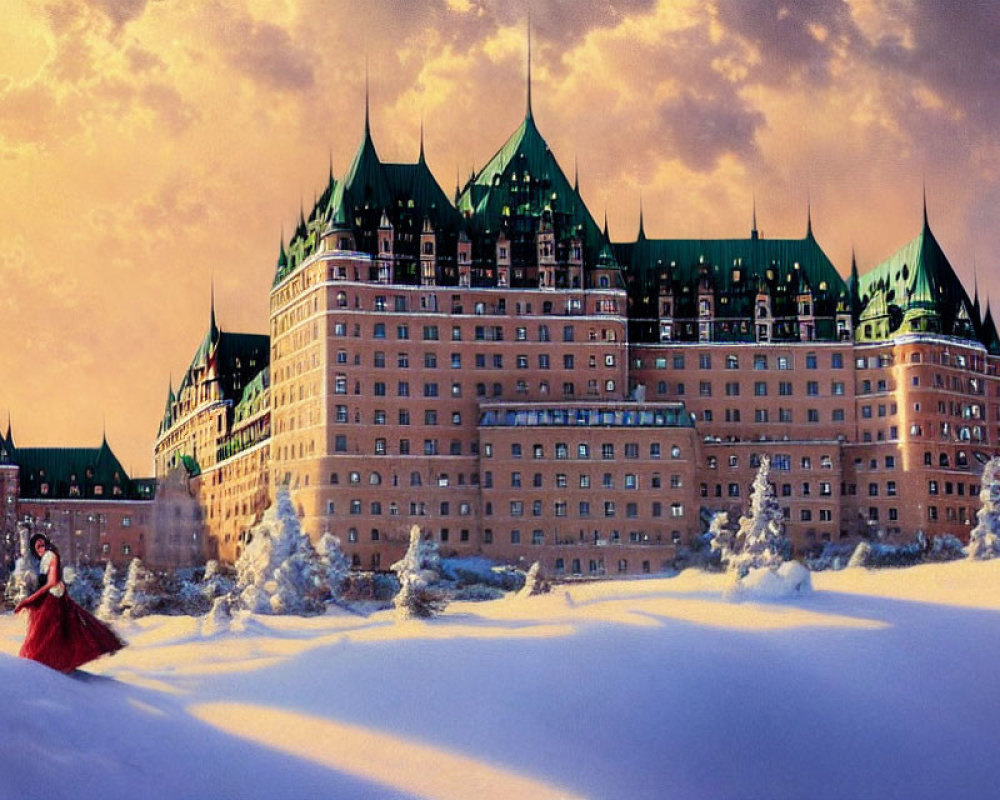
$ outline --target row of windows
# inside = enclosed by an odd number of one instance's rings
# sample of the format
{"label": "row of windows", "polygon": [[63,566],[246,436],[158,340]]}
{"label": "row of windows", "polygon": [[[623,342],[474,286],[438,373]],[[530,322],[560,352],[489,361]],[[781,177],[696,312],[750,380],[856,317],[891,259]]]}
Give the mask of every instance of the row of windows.
{"label": "row of windows", "polygon": [[[488,358],[486,354],[478,353],[474,355],[475,368],[480,369],[490,367],[496,369],[504,369],[504,358],[502,354],[493,354]],[[425,369],[436,369],[438,365],[438,355],[434,353],[423,353],[423,365]],[[387,360],[385,351],[376,351],[373,355],[373,367],[378,369],[386,368]],[[408,369],[410,365],[410,354],[405,352],[398,352],[396,356],[396,366],[400,369]],[[536,363],[538,368],[546,370],[551,368],[550,353],[537,354]],[[529,369],[529,355],[519,353],[515,357],[516,369]],[[462,353],[450,353],[449,367],[453,369],[462,369]],[[562,356],[563,369],[576,369],[576,360],[574,354],[566,354]],[[336,364],[348,365],[348,354],[346,350],[337,350]],[[612,354],[605,354],[603,361],[605,367],[614,367],[616,363],[616,356]],[[598,367],[598,356],[590,355],[588,359],[588,367],[593,369]],[[360,364],[360,356],[355,354],[355,364]]]}
{"label": "row of windows", "polygon": [[[633,473],[628,473],[623,476],[622,485],[626,490],[639,490],[642,477]],[[524,481],[521,472],[515,471],[510,473],[509,484],[510,488],[522,488],[527,485]],[[615,476],[611,473],[604,473],[600,484],[603,489],[615,489]],[[557,473],[554,478],[554,488],[568,488],[568,477],[566,473]],[[591,478],[590,474],[579,473],[578,478],[578,487],[584,489],[591,488]],[[532,488],[544,488],[544,477],[542,473],[534,473],[531,484]],[[662,480],[660,474],[656,473],[649,477],[650,487],[654,489],[662,488]],[[671,474],[669,483],[671,488],[681,488],[683,484],[682,476],[678,474]],[[488,471],[484,473],[483,488],[492,488],[492,473]]]}
{"label": "row of windows", "polygon": [[[340,373],[335,376],[334,387],[334,395],[348,395],[348,379],[345,374]],[[441,397],[439,382],[424,382],[422,388],[422,397]],[[388,396],[388,384],[383,381],[375,381],[372,385],[372,395],[378,397]],[[396,397],[411,397],[410,381],[397,381]],[[572,381],[562,382],[562,396],[571,397],[576,395],[577,384]],[[602,383],[596,379],[589,379],[587,383],[586,394],[591,395],[599,395]],[[514,387],[515,393],[526,394],[529,390],[527,380],[517,380]],[[462,397],[462,384],[453,381],[450,388],[450,396],[455,397]],[[603,390],[610,393],[617,391],[617,382],[613,379],[608,379],[603,382]],[[476,383],[476,397],[485,397],[488,393],[486,383]],[[503,390],[502,383],[492,383],[492,397],[502,397]],[[542,380],[538,385],[539,394],[548,395],[550,391],[550,383]],[[354,395],[361,395],[361,381],[354,381]]]}
{"label": "row of windows", "polygon": [[[794,409],[779,407],[776,415],[772,416],[772,409],[754,409],[754,422],[763,424],[772,422],[783,423],[794,423]],[[724,410],[724,421],[731,423],[737,423],[742,421],[742,410],[738,408],[729,408]],[[846,417],[845,409],[840,408],[831,410],[831,422],[844,422]],[[806,409],[806,421],[810,423],[820,423],[820,413],[818,409]],[[704,409],[699,416],[703,422],[715,422],[715,411],[711,409]]]}
{"label": "row of windows", "polygon": [[[504,341],[506,334],[503,326],[490,326],[476,325],[473,331],[473,340],[478,341]],[[590,329],[588,336],[589,341],[617,341],[617,335],[613,329]],[[420,338],[424,341],[438,341],[442,339],[440,325],[422,325]],[[390,326],[382,322],[375,322],[372,327],[372,338],[378,340],[387,339]],[[395,339],[402,341],[411,340],[410,323],[400,323],[395,326]],[[566,324],[562,329],[561,338],[563,342],[576,342],[576,326]],[[348,323],[344,321],[335,321],[333,325],[333,335],[339,338],[348,337]],[[547,325],[539,325],[537,331],[536,341],[543,342],[553,341]],[[463,341],[463,334],[461,326],[452,326],[450,337],[451,341]],[[515,341],[527,341],[527,328],[520,327],[515,329]],[[361,323],[354,323],[351,329],[353,338],[362,338]]]}
{"label": "row of windows", "polygon": [[[772,470],[786,471],[792,469],[792,456],[788,454],[777,453],[770,456],[770,466]],[[830,455],[822,454],[817,461],[821,469],[833,469],[833,459]],[[808,455],[800,457],[800,469],[807,470],[812,469],[813,457]],[[758,468],[761,463],[761,454],[751,453],[749,457],[749,464],[751,468]],[[736,468],[740,467],[740,456],[736,454],[729,454],[727,458],[729,467]],[[706,464],[709,469],[717,469],[719,465],[719,456],[711,455],[707,457]],[[891,458],[894,465],[894,457],[886,457],[887,465]]]}
{"label": "row of windows", "polygon": [[[740,483],[730,482],[725,487],[725,495],[729,497],[740,497],[743,490]],[[816,487],[816,495],[822,497],[828,497],[833,495],[831,482],[819,482]],[[793,497],[793,485],[789,483],[783,483],[776,487],[780,497]],[[800,496],[805,497],[813,495],[813,484],[804,481],[800,486]],[[700,497],[709,497],[709,483],[700,483]],[[722,497],[724,486],[717,482],[714,486],[714,497]],[[752,484],[747,484],[747,495],[751,493]],[[895,485],[894,482],[892,494],[895,495]]]}
{"label": "row of windows", "polygon": [[[626,540],[618,530],[612,530],[604,540],[598,532],[594,531],[592,540],[585,539],[582,530],[578,540],[571,539],[561,539],[556,535],[554,545],[585,543],[592,541],[596,544],[602,543],[621,544]],[[629,531],[626,538],[629,543],[647,544],[653,541],[653,537],[645,531]],[[544,531],[536,529],[531,532],[531,544],[540,546],[546,544]],[[509,534],[511,544],[522,544],[522,533],[520,529],[512,529]],[[494,533],[492,529],[485,529],[483,533],[483,544],[494,544]],[[681,531],[673,530],[670,535],[670,542],[678,545],[681,541]],[[618,563],[623,572],[627,568],[627,560],[621,559]],[[557,569],[561,569],[562,558],[556,559]],[[657,535],[654,540],[662,541],[662,535]],[[579,564],[579,559],[573,559],[574,564]],[[604,561],[600,561],[602,571]],[[592,559],[591,564],[599,563]]]}
{"label": "row of windows", "polygon": [[[524,500],[514,500],[509,502],[509,516],[514,517],[520,517],[525,516],[527,506]],[[618,507],[615,501],[604,501],[593,505],[602,511],[603,516],[608,518],[616,516]],[[555,500],[552,505],[554,517],[567,517],[570,505],[567,501]],[[592,505],[590,501],[579,501],[577,505],[577,517],[585,518],[592,516]],[[545,505],[543,500],[533,500],[530,506],[531,516],[540,517],[545,515]],[[639,518],[639,504],[635,502],[629,502],[625,505],[625,516],[629,518]],[[658,501],[650,503],[650,515],[657,518],[664,516],[664,504]],[[669,516],[679,518],[684,516],[684,505],[680,503],[672,503],[669,507]],[[486,516],[491,516],[493,512],[492,503],[486,502],[484,511]]]}
{"label": "row of windows", "polygon": [[[441,488],[445,488],[451,485],[451,479],[449,473],[440,473],[437,477],[428,479],[428,485],[436,485]],[[420,471],[412,471],[409,476],[409,486],[418,487],[424,485],[424,478]],[[347,475],[347,482],[352,485],[358,485],[364,482],[362,473],[358,471],[350,471]],[[383,481],[381,474],[374,470],[368,477],[367,484],[375,486],[382,485]],[[466,485],[466,473],[458,473],[456,477],[456,485],[460,487]],[[330,474],[329,485],[340,485],[340,474],[335,472]],[[479,482],[478,473],[472,473],[469,477],[469,485],[476,486]],[[400,479],[398,475],[393,473],[390,480],[391,485],[395,487],[400,485]]]}
{"label": "row of windows", "polygon": [[[765,354],[754,354],[751,362],[753,370],[769,370],[772,364],[778,370],[794,370],[794,356],[790,355],[769,356]],[[685,369],[687,362],[686,353],[674,353],[671,357],[661,356],[653,358],[653,366],[657,369],[671,368],[677,370]],[[735,370],[741,367],[741,357],[737,354],[726,354],[723,360],[724,369]],[[706,370],[717,368],[713,366],[713,353],[698,353],[698,368]],[[815,370],[820,367],[817,353],[807,353],[804,358],[805,369]],[[829,367],[833,369],[842,369],[844,365],[843,353],[835,352],[830,354]],[[635,364],[636,369],[641,369],[644,364],[643,359],[636,359]]]}
{"label": "row of windows", "polygon": [[[555,460],[561,460],[570,458],[571,446],[565,443],[556,443],[554,447]],[[606,460],[613,460],[616,456],[616,449],[614,443],[601,443],[600,448],[600,458]],[[639,459],[640,447],[638,443],[625,443],[623,449],[625,459]],[[575,459],[590,459],[592,448],[590,443],[579,443],[575,449]],[[545,459],[545,448],[543,444],[536,443],[531,446],[531,458],[536,459]],[[510,445],[510,453],[512,458],[522,458],[525,451],[523,443],[515,442]],[[662,449],[660,442],[651,442],[649,446],[649,458],[656,459],[661,458]],[[673,444],[670,449],[670,457],[674,459],[680,458],[682,454],[681,448]],[[484,447],[484,456],[488,458],[493,457],[493,443],[486,443]]]}

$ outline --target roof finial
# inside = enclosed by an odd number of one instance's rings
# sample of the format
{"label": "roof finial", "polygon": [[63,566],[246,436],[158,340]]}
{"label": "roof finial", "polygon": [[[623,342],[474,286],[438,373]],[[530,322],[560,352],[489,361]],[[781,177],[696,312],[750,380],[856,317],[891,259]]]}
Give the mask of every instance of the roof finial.
{"label": "roof finial", "polygon": [[640,189],[639,200],[639,226],[638,239],[645,239],[644,224],[643,202],[642,193]]}
{"label": "roof finial", "polygon": [[752,194],[752,218],[751,239],[755,240],[759,238],[759,233],[757,225],[756,202],[755,193]]}
{"label": "roof finial", "polygon": [[210,336],[214,341],[217,330],[215,307],[214,286],[214,271],[211,276],[210,297]]}
{"label": "roof finial", "polygon": [[532,105],[531,63],[531,10],[529,2],[527,22],[527,72],[526,95],[526,118],[533,118]]}
{"label": "roof finial", "polygon": [[370,138],[370,123],[369,100],[369,62],[368,57],[366,54],[365,65],[365,136]]}
{"label": "roof finial", "polygon": [[922,189],[923,225],[925,231],[929,226],[928,220],[927,203],[926,178],[924,175]]}
{"label": "roof finial", "polygon": [[574,159],[574,192],[579,196],[579,175],[578,162],[578,158],[575,154]]}
{"label": "roof finial", "polygon": [[806,238],[812,238],[813,234],[812,230],[811,213],[811,197],[807,192],[807,225]]}
{"label": "roof finial", "polygon": [[422,164],[425,163],[424,136],[424,121],[423,114],[421,114],[420,129],[420,139],[418,163]]}
{"label": "roof finial", "polygon": [[604,215],[604,219],[603,236],[606,241],[610,241],[609,236],[609,231],[607,211],[605,207]]}

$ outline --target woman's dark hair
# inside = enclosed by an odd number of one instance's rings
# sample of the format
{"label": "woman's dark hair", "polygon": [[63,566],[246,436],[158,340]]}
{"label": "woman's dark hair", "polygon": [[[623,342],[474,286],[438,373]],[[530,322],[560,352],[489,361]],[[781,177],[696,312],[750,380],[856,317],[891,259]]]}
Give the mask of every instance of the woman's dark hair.
{"label": "woman's dark hair", "polygon": [[62,565],[61,556],[58,549],[46,535],[42,533],[35,533],[30,537],[29,544],[29,548],[32,554],[37,557],[35,550],[35,546],[38,541],[43,541],[45,544],[45,549],[54,553],[57,558],[57,576],[58,580],[62,580]]}
{"label": "woman's dark hair", "polygon": [[44,533],[35,533],[30,537],[29,544],[29,549],[32,554],[36,556],[36,552],[35,548],[38,541],[44,541],[46,550],[53,549],[52,543]]}

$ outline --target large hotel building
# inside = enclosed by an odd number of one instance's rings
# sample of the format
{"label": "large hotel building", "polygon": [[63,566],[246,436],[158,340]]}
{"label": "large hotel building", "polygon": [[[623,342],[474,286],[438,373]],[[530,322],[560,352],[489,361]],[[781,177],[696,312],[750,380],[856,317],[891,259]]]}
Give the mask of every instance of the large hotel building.
{"label": "large hotel building", "polygon": [[862,275],[853,263],[846,281],[818,245],[809,219],[802,239],[762,238],[754,227],[745,239],[689,240],[647,238],[641,219],[635,241],[614,243],[592,216],[537,129],[529,96],[525,119],[489,162],[450,198],[431,175],[422,145],[416,163],[385,163],[377,155],[366,113],[363,140],[343,178],[330,177],[318,201],[280,250],[270,293],[269,335],[230,334],[211,321],[178,390],[170,389],[155,448],[157,478],[180,472],[197,488],[204,534],[218,557],[234,560],[278,485],[286,485],[310,535],[333,531],[358,569],[386,569],[403,551],[414,522],[446,552],[525,564],[538,560],[549,574],[618,575],[662,570],[703,530],[714,511],[742,512],[761,457],[766,455],[797,554],[859,536],[909,540],[917,532],[966,538],[975,515],[981,465],[1000,448],[1000,341],[991,313],[965,291],[925,219],[914,240]]}

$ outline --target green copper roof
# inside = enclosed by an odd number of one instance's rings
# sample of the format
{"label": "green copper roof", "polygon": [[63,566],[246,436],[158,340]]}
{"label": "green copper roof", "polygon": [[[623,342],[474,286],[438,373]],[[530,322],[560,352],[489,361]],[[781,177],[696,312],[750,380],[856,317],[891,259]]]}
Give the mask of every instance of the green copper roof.
{"label": "green copper roof", "polygon": [[[699,281],[704,273],[716,299],[715,314],[718,318],[751,318],[757,294],[763,290],[770,296],[773,316],[795,316],[798,294],[812,293],[815,317],[830,317],[849,309],[848,286],[814,238],[810,228],[803,239],[764,239],[754,236],[744,239],[647,239],[642,228],[636,242],[614,244],[615,252],[626,273],[631,317],[658,317],[658,297],[661,287],[673,294],[673,317],[696,318]],[[833,328],[817,333],[822,338],[833,335]],[[749,327],[745,333],[752,339],[753,331]]]}
{"label": "green copper roof", "polygon": [[922,230],[915,238],[860,278],[859,294],[860,310],[856,341],[880,341],[900,333],[929,332],[974,339],[978,325],[972,303],[929,227],[925,216]]}
{"label": "green copper roof", "polygon": [[555,216],[565,215],[568,224],[558,233],[581,237],[589,257],[587,263],[593,264],[604,243],[601,231],[574,187],[565,175],[539,131],[530,111],[521,124],[477,175],[466,184],[457,202],[459,211],[469,219],[474,230],[481,232],[498,232],[508,217],[541,217],[547,209]]}
{"label": "green copper roof", "polygon": [[136,493],[131,480],[108,444],[104,439],[99,448],[18,448],[14,451],[13,460],[20,468],[20,495],[25,498],[73,498],[136,499]]}

